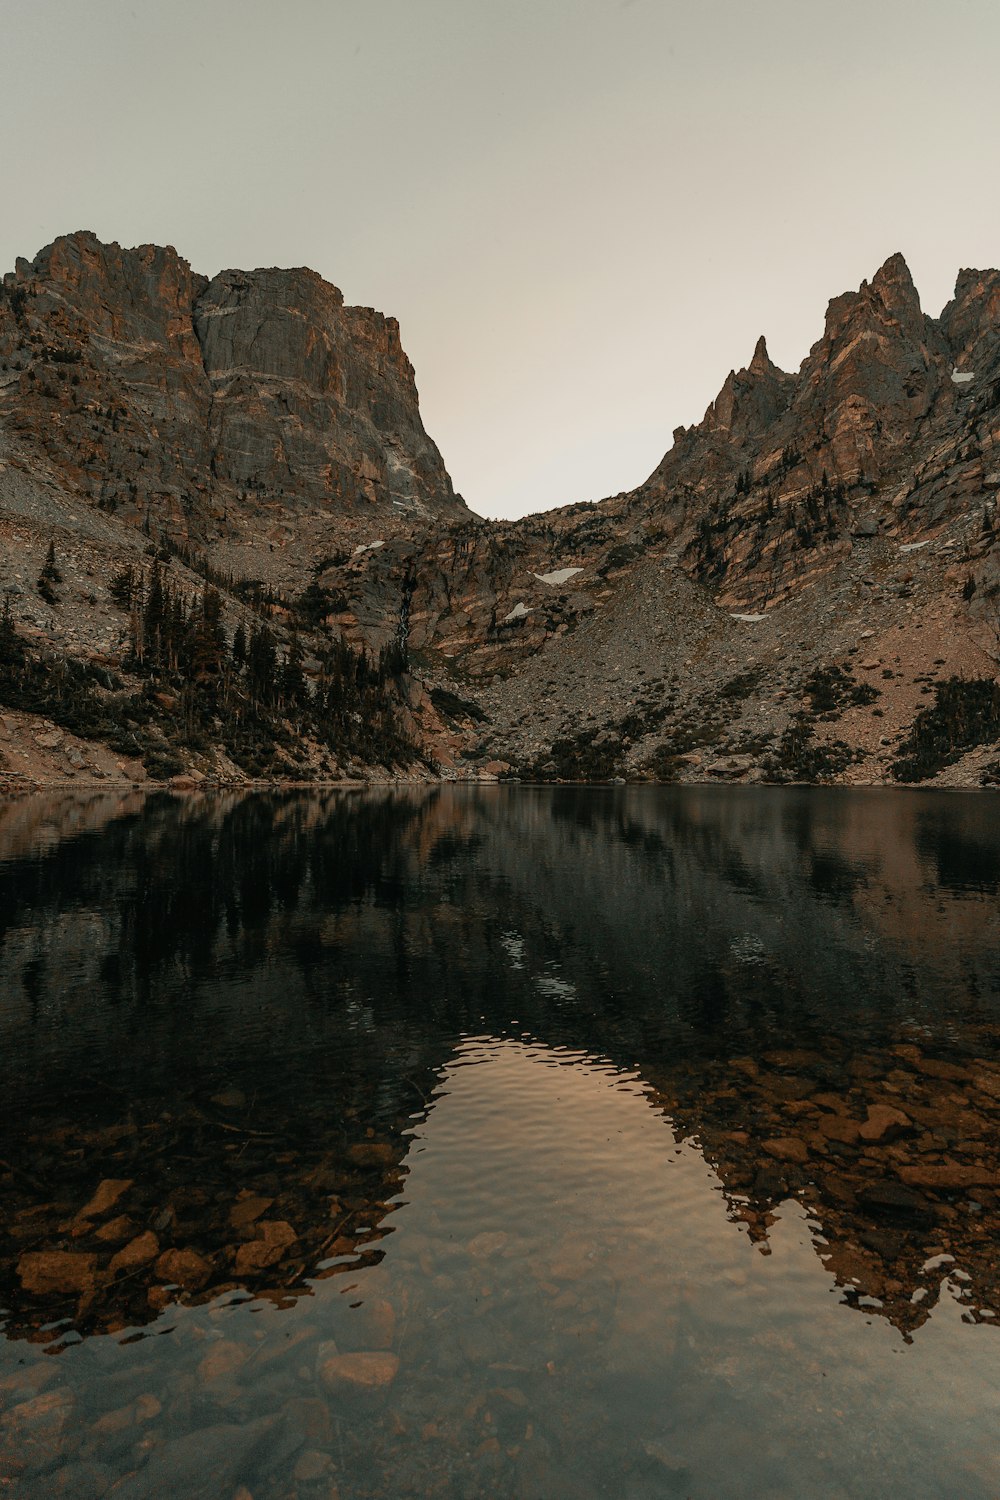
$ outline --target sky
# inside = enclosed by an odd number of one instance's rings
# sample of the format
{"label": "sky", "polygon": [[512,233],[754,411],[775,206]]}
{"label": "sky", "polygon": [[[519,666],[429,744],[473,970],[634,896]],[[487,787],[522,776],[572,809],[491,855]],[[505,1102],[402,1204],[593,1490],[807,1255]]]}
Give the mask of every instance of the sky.
{"label": "sky", "polygon": [[927,312],[941,311],[960,267],[1000,265],[1000,197],[998,193],[1000,9],[995,0],[281,0],[35,0],[6,7],[0,51],[0,124],[4,146],[0,272],[63,233],[90,228],[106,241],[171,243],[203,274],[230,267],[311,265],[355,302],[395,315],[416,373],[424,422],[473,511],[510,517],[627,490],[646,478],[671,444],[673,428],[699,420],[731,369],[746,366],[761,331],[777,364],[795,370],[821,332],[828,299],[861,283],[895,250],[905,254]]}

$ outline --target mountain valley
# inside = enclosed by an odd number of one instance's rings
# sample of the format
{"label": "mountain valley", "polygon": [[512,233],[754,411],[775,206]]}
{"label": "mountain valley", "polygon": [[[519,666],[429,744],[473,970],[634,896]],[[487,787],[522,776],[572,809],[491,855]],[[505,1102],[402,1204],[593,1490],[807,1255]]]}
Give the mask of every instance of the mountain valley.
{"label": "mountain valley", "polygon": [[463,779],[905,782],[974,786],[1000,783],[1000,272],[963,270],[940,318],[925,315],[903,257],[894,254],[862,287],[830,302],[823,333],[795,375],[776,368],[761,337],[746,369],[730,373],[700,425],[681,430],[649,479],[634,491],[507,522],[479,519],[456,493],[420,417],[415,379],[393,318],[352,306],[311,270],[262,270],[198,277],[171,247],[122,248],[83,232],[62,238],[3,278],[0,309],[0,774],[8,787],[46,782]]}

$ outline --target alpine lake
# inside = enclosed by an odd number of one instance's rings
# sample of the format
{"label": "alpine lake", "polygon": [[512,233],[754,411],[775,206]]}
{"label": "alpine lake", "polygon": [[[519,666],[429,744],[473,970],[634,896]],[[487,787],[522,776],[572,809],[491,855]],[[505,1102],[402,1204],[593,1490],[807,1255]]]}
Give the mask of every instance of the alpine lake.
{"label": "alpine lake", "polygon": [[0,807],[0,1493],[21,1500],[394,1500],[403,1496],[580,1500],[883,1497],[972,1500],[1000,1495],[1000,805],[992,794],[787,788],[498,786],[177,796],[100,790],[21,797]]}

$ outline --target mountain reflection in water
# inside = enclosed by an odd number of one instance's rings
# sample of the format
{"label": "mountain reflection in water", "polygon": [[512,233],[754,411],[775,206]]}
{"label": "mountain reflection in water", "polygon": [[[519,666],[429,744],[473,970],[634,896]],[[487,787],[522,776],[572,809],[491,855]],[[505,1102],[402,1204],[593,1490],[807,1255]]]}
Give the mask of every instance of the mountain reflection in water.
{"label": "mountain reflection in water", "polygon": [[0,1478],[33,1495],[287,1495],[993,1495],[1000,1296],[1000,804],[986,795],[726,789],[494,788],[211,797],[47,796],[0,804],[0,1067],[4,1116],[0,1176]]}

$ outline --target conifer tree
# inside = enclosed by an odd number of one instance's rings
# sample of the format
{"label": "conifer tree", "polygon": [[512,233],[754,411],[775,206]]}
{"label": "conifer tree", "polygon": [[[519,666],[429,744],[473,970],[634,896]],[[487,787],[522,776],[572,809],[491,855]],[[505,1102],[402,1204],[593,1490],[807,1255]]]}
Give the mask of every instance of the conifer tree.
{"label": "conifer tree", "polygon": [[301,706],[307,701],[308,693],[303,668],[303,652],[297,632],[293,632],[287,655],[283,664],[280,676],[280,694],[282,702],[285,707]]}
{"label": "conifer tree", "polygon": [[45,601],[51,605],[57,604],[58,600],[54,590],[54,585],[62,582],[62,575],[58,567],[55,554],[54,541],[50,540],[45,560],[37,581],[38,592]]}

